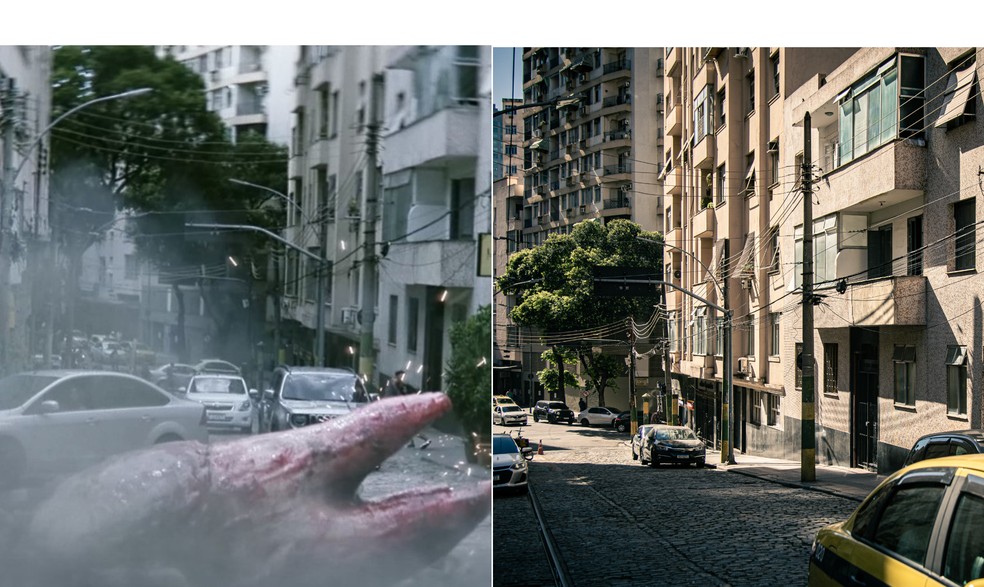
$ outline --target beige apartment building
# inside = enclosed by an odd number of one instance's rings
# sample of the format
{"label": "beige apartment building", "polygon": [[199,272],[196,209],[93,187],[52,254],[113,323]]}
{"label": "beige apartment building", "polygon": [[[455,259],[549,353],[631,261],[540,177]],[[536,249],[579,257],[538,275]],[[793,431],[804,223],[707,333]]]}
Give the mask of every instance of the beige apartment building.
{"label": "beige apartment building", "polygon": [[[796,366],[805,336],[813,336],[817,460],[822,463],[890,472],[900,467],[909,448],[925,432],[981,427],[982,396],[973,371],[982,336],[976,228],[984,162],[984,130],[975,117],[979,95],[975,50],[908,48],[820,49],[762,48],[672,48],[666,54],[666,168],[664,173],[667,279],[717,305],[731,309],[736,451],[799,460],[802,446],[802,371]],[[694,427],[720,445],[720,417],[723,388],[723,324],[721,314],[685,293],[671,292],[667,303],[674,387],[694,403]],[[805,331],[802,309],[804,120],[810,114],[814,310],[813,329]]]}

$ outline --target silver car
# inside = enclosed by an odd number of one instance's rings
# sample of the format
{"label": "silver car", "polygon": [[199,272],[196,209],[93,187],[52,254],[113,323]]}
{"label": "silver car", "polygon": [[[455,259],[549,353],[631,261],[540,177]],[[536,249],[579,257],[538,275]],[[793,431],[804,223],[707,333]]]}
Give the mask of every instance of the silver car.
{"label": "silver car", "polygon": [[522,451],[510,434],[493,434],[492,441],[492,454],[493,488],[497,489],[517,491],[523,493],[528,492],[528,478],[529,474],[528,463]]}
{"label": "silver car", "polygon": [[247,392],[247,387],[243,378],[235,375],[211,374],[202,374],[191,377],[186,390],[186,397],[205,406],[207,426],[211,429],[227,430],[232,429],[248,434],[252,433],[256,419],[256,411],[253,400]]}
{"label": "silver car", "polygon": [[493,424],[509,425],[514,424],[523,425],[527,425],[527,412],[517,405],[504,404],[496,406],[493,410]]}
{"label": "silver car", "polygon": [[138,377],[116,372],[69,370],[44,370],[12,375],[0,379],[0,472],[0,484],[12,485],[25,478],[43,478],[79,470],[115,454],[170,441],[189,440],[208,441],[204,410],[200,404],[177,397]]}
{"label": "silver car", "polygon": [[349,413],[355,408],[365,404],[369,399],[362,380],[352,371],[345,369],[309,367],[280,367],[274,372],[273,388],[264,390],[260,422],[260,431],[275,431],[301,427],[326,421]]}

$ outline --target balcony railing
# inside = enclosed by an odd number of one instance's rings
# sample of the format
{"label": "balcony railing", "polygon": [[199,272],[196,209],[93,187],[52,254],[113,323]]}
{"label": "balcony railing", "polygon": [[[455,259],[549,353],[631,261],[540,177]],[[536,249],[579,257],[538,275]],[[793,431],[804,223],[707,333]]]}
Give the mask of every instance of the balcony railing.
{"label": "balcony railing", "polygon": [[263,114],[263,109],[261,104],[257,103],[250,103],[238,103],[236,109],[237,115],[242,116],[250,115]]}
{"label": "balcony railing", "polygon": [[631,103],[631,97],[628,93],[615,96],[607,97],[603,99],[603,107],[609,107],[618,105],[627,104]]}
{"label": "balcony railing", "polygon": [[625,59],[621,59],[616,61],[608,63],[603,66],[603,73],[606,74],[625,69],[626,70],[631,69],[631,60]]}
{"label": "balcony railing", "polygon": [[627,173],[631,172],[631,163],[623,163],[621,164],[608,165],[604,167],[604,175],[610,175]]}
{"label": "balcony railing", "polygon": [[624,130],[608,131],[604,136],[606,141],[610,141],[627,139],[631,138],[631,129],[622,129]]}
{"label": "balcony railing", "polygon": [[627,197],[619,197],[617,198],[613,198],[605,199],[603,203],[603,208],[607,210],[610,209],[625,208],[629,207],[629,202]]}

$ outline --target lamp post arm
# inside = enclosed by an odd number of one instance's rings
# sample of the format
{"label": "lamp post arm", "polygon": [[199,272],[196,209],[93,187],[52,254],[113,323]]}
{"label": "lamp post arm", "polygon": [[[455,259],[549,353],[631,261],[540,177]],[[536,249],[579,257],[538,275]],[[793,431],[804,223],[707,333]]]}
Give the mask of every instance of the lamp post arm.
{"label": "lamp post arm", "polygon": [[64,119],[78,111],[97,103],[140,95],[150,92],[153,88],[140,88],[117,94],[96,98],[78,105],[70,109],[62,114],[40,131],[24,153],[20,163],[12,177],[15,180],[29,159],[29,156],[51,130]]}
{"label": "lamp post arm", "polygon": [[688,251],[665,242],[657,241],[639,236],[636,236],[636,238],[643,241],[661,245],[663,247],[678,251],[688,256],[696,262],[707,272],[718,291],[723,293],[722,287],[710,269],[694,255]]}
{"label": "lamp post arm", "polygon": [[287,195],[279,191],[269,187],[234,178],[230,178],[229,181],[233,183],[250,187],[266,191],[281,198],[294,207],[305,221],[309,221],[309,219],[302,208],[291,198]]}
{"label": "lamp post arm", "polygon": [[219,224],[207,223],[185,223],[185,227],[194,228],[221,229],[228,230],[248,230],[262,233],[288,247],[308,257],[321,263],[326,263],[328,259],[319,256],[294,244],[274,233],[264,228],[258,226],[250,225]]}

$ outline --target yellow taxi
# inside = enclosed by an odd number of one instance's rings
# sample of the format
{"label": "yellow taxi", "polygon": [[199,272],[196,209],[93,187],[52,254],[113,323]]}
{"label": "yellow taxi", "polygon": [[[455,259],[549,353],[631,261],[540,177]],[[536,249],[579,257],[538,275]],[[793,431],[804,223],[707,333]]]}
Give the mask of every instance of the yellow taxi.
{"label": "yellow taxi", "polygon": [[515,401],[510,397],[506,395],[497,395],[492,397],[492,403],[493,407],[497,406],[512,405],[517,405]]}
{"label": "yellow taxi", "polygon": [[845,521],[825,527],[819,531],[811,549],[808,584],[812,586],[839,585],[864,586],[963,586],[984,587],[984,454],[972,454],[919,461],[891,475],[868,495],[855,512]]}

